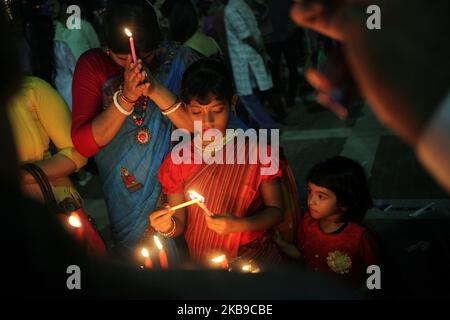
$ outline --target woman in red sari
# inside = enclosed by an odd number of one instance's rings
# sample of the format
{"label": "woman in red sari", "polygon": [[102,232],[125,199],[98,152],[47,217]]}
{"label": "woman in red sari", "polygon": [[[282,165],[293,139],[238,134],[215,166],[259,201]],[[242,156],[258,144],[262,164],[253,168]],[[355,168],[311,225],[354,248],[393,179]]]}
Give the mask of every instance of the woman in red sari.
{"label": "woman in red sari", "polygon": [[[260,163],[250,164],[248,160],[243,164],[208,164],[203,161],[199,163],[186,163],[176,164],[182,155],[175,155],[173,151],[164,161],[159,171],[159,176],[163,191],[167,195],[168,205],[165,209],[153,212],[150,216],[150,223],[155,230],[166,236],[175,237],[184,234],[192,261],[201,264],[208,263],[213,256],[224,253],[229,260],[239,258],[247,262],[254,262],[259,266],[268,263],[276,263],[281,261],[281,254],[275,243],[271,239],[270,230],[282,221],[284,212],[282,190],[280,181],[281,173],[280,169],[269,175],[261,175],[261,169],[268,166]],[[188,111],[193,121],[201,121],[204,134],[209,129],[216,129],[224,135],[229,125],[230,111],[237,102],[237,97],[233,95],[232,81],[223,63],[210,59],[203,59],[192,64],[183,75],[181,99],[187,106]],[[206,198],[205,204],[214,215],[209,216],[197,205],[173,211],[171,207],[189,200],[187,190],[194,190]],[[212,140],[203,140],[202,144],[190,142],[189,150],[193,151],[189,157],[193,161],[195,151],[202,151],[209,146]],[[249,143],[235,144],[232,150],[245,150],[246,159],[260,148],[249,148]],[[237,138],[232,136],[228,139],[223,139],[220,144],[225,158],[229,153],[226,144]],[[237,152],[233,152],[235,161]]]}

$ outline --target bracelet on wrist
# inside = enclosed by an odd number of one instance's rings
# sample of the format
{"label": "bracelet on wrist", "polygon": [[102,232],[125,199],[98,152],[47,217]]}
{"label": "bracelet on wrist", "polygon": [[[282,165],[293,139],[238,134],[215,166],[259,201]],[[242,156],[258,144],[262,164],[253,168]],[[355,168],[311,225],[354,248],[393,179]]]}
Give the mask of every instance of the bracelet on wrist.
{"label": "bracelet on wrist", "polygon": [[172,216],[171,220],[172,222],[172,226],[170,230],[166,232],[158,232],[165,237],[173,237],[176,231],[176,221]]}
{"label": "bracelet on wrist", "polygon": [[122,105],[126,105],[125,106],[131,105],[133,110],[134,108],[135,103],[130,102],[125,99],[122,93],[119,93],[118,97],[120,98],[118,99],[119,103],[122,102],[121,106]]}
{"label": "bracelet on wrist", "polygon": [[119,88],[119,91],[123,100],[129,103],[134,104],[140,99],[138,98],[135,100],[133,100],[127,97],[123,92],[123,83],[122,83]]}
{"label": "bracelet on wrist", "polygon": [[164,110],[161,110],[161,113],[166,116],[178,110],[180,106],[184,104],[184,103],[180,101],[176,101],[173,105],[168,108]]}
{"label": "bracelet on wrist", "polygon": [[123,92],[121,92],[120,95],[121,98],[128,103],[133,104],[135,104],[139,99],[139,98],[135,100],[131,100],[131,99],[125,96]]}
{"label": "bracelet on wrist", "polygon": [[134,109],[133,107],[130,111],[128,111],[121,106],[118,101],[117,97],[119,93],[119,91],[116,91],[114,94],[113,98],[113,102],[116,108],[123,114],[127,116],[131,115],[133,113]]}

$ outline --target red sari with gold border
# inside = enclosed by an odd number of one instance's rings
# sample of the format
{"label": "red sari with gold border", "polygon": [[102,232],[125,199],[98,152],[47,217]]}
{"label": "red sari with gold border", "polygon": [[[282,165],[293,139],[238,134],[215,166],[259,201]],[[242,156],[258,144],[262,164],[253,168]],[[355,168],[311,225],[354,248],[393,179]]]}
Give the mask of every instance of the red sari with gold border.
{"label": "red sari with gold border", "polygon": [[[159,177],[165,194],[184,193],[187,199],[187,190],[194,190],[205,197],[205,204],[213,213],[233,215],[239,217],[246,217],[255,214],[262,209],[263,203],[259,189],[263,180],[269,181],[282,177],[281,167],[272,175],[261,175],[261,169],[265,166],[259,163],[250,165],[248,160],[243,164],[236,164],[236,145],[234,151],[235,160],[234,164],[174,164],[170,154],[165,160],[159,172]],[[204,218],[205,214],[198,205],[188,206],[186,228],[184,234],[192,261],[199,263],[205,263],[218,253],[227,255],[228,259],[240,257],[246,260],[251,260],[261,264],[281,262],[281,254],[276,244],[272,241],[269,230],[258,232],[245,232],[220,235],[209,229]],[[257,152],[257,149],[251,150],[246,143],[246,161],[250,152]],[[285,162],[281,161],[280,166],[285,166]]]}

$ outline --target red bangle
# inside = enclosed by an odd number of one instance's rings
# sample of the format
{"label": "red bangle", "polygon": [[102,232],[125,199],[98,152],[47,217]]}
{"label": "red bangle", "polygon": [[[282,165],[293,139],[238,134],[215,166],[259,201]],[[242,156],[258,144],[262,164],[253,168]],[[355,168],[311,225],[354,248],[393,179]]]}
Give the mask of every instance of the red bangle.
{"label": "red bangle", "polygon": [[123,82],[120,86],[119,90],[120,94],[124,101],[126,101],[126,102],[134,104],[135,103],[139,100],[139,98],[135,100],[134,101],[124,95],[123,90]]}
{"label": "red bangle", "polygon": [[123,99],[125,101],[132,104],[136,103],[139,99],[139,98],[135,100],[134,101],[130,99],[123,94],[123,92],[121,92],[121,96]]}

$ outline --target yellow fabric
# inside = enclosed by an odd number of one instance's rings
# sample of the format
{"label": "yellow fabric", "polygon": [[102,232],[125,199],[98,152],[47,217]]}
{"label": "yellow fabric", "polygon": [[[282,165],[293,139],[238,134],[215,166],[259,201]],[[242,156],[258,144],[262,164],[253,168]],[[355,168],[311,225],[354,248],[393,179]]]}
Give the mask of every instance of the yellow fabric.
{"label": "yellow fabric", "polygon": [[[59,94],[46,82],[36,77],[26,77],[21,90],[17,96],[13,100],[9,109],[9,115],[12,126],[14,136],[19,159],[21,163],[38,161],[50,158],[51,156],[49,149],[50,141],[52,141],[60,154],[70,159],[75,163],[77,170],[86,164],[87,159],[79,154],[74,147],[71,138],[71,114],[66,104]],[[59,202],[69,195],[79,199],[78,193],[72,185],[67,177],[65,177],[51,182],[54,190],[55,196]],[[31,185],[26,188],[26,192],[36,193],[36,189],[37,185]]]}

